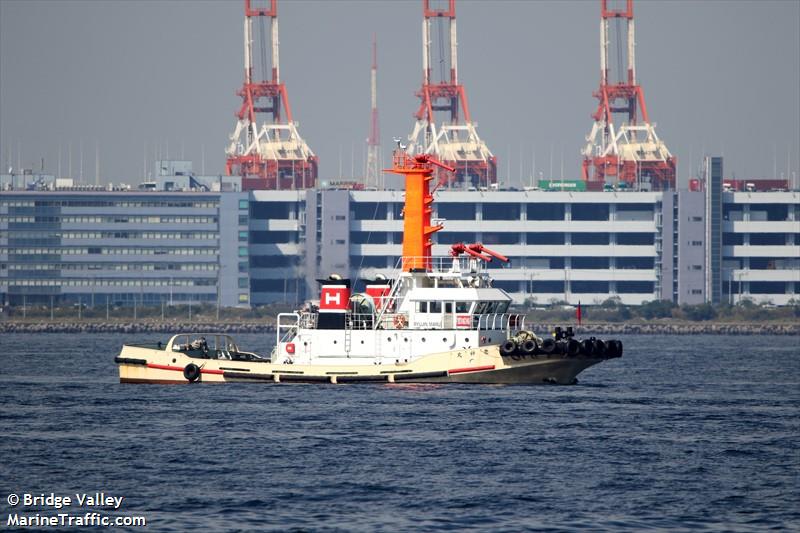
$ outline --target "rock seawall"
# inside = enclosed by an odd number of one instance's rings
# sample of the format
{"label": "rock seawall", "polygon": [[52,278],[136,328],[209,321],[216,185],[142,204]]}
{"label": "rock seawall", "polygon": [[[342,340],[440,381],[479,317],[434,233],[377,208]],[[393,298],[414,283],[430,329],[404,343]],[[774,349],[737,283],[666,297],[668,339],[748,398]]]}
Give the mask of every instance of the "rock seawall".
{"label": "rock seawall", "polygon": [[[172,334],[180,332],[260,333],[275,333],[275,325],[262,323],[199,323],[177,322],[135,323],[89,322],[85,323],[63,322],[0,322],[0,333],[149,333]],[[643,324],[607,323],[585,324],[576,328],[576,334],[580,337],[591,335],[605,336],[614,335],[680,335],[703,334],[736,335],[800,335],[800,323],[710,323],[672,324]],[[553,330],[555,326],[564,324],[537,324],[534,328],[537,334],[541,335]]]}

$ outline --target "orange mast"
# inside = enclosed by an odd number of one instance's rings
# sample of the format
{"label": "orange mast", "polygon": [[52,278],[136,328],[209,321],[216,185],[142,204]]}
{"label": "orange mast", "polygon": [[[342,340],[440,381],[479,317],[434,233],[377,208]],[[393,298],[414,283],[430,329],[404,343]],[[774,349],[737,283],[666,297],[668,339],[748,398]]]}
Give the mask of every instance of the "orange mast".
{"label": "orange mast", "polygon": [[431,218],[433,198],[428,185],[433,179],[432,174],[434,165],[452,172],[454,169],[443,164],[426,154],[411,156],[407,155],[401,148],[393,153],[393,167],[384,171],[403,175],[405,179],[404,229],[402,259],[402,268],[403,272],[418,271],[429,271],[431,266],[431,252],[432,242],[429,236],[444,228],[441,224],[431,226]]}

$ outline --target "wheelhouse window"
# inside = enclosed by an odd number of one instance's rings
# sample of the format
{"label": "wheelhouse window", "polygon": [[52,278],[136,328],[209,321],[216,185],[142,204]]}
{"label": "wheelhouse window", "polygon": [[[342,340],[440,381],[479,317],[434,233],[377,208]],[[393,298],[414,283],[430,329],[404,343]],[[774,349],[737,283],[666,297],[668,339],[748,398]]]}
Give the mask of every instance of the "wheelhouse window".
{"label": "wheelhouse window", "polygon": [[471,302],[456,302],[455,305],[455,309],[456,313],[468,313],[470,309]]}

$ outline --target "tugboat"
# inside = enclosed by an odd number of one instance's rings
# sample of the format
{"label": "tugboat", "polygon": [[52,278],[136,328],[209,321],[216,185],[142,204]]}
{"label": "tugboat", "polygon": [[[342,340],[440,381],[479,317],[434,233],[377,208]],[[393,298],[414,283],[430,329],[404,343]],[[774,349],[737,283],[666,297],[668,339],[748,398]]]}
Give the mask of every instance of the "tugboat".
{"label": "tugboat", "polygon": [[433,197],[430,187],[434,165],[453,171],[428,155],[409,156],[401,149],[396,150],[391,171],[405,177],[404,235],[402,253],[395,279],[378,278],[367,282],[363,293],[351,294],[351,281],[335,274],[321,281],[320,302],[309,303],[300,311],[277,315],[275,346],[269,358],[241,350],[228,334],[195,332],[175,334],[165,345],[125,345],[116,359],[121,383],[259,382],[390,383],[573,384],[581,371],[593,365],[622,355],[622,344],[619,340],[575,339],[572,327],[558,328],[544,339],[526,327],[525,316],[508,312],[511,299],[504,290],[494,287],[484,265],[492,261],[509,262],[506,257],[480,244],[453,243],[448,257],[433,257],[431,235],[444,227],[431,221]]}

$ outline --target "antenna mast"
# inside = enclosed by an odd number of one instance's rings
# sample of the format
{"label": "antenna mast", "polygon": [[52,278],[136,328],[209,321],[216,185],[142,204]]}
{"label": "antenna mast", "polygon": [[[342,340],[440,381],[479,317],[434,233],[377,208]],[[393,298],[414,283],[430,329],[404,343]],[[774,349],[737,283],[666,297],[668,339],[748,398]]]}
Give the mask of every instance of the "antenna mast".
{"label": "antenna mast", "polygon": [[373,34],[372,49],[371,84],[371,119],[369,136],[367,140],[367,158],[365,178],[365,187],[378,187],[380,178],[382,175],[381,171],[382,161],[377,101],[377,47],[375,34]]}

